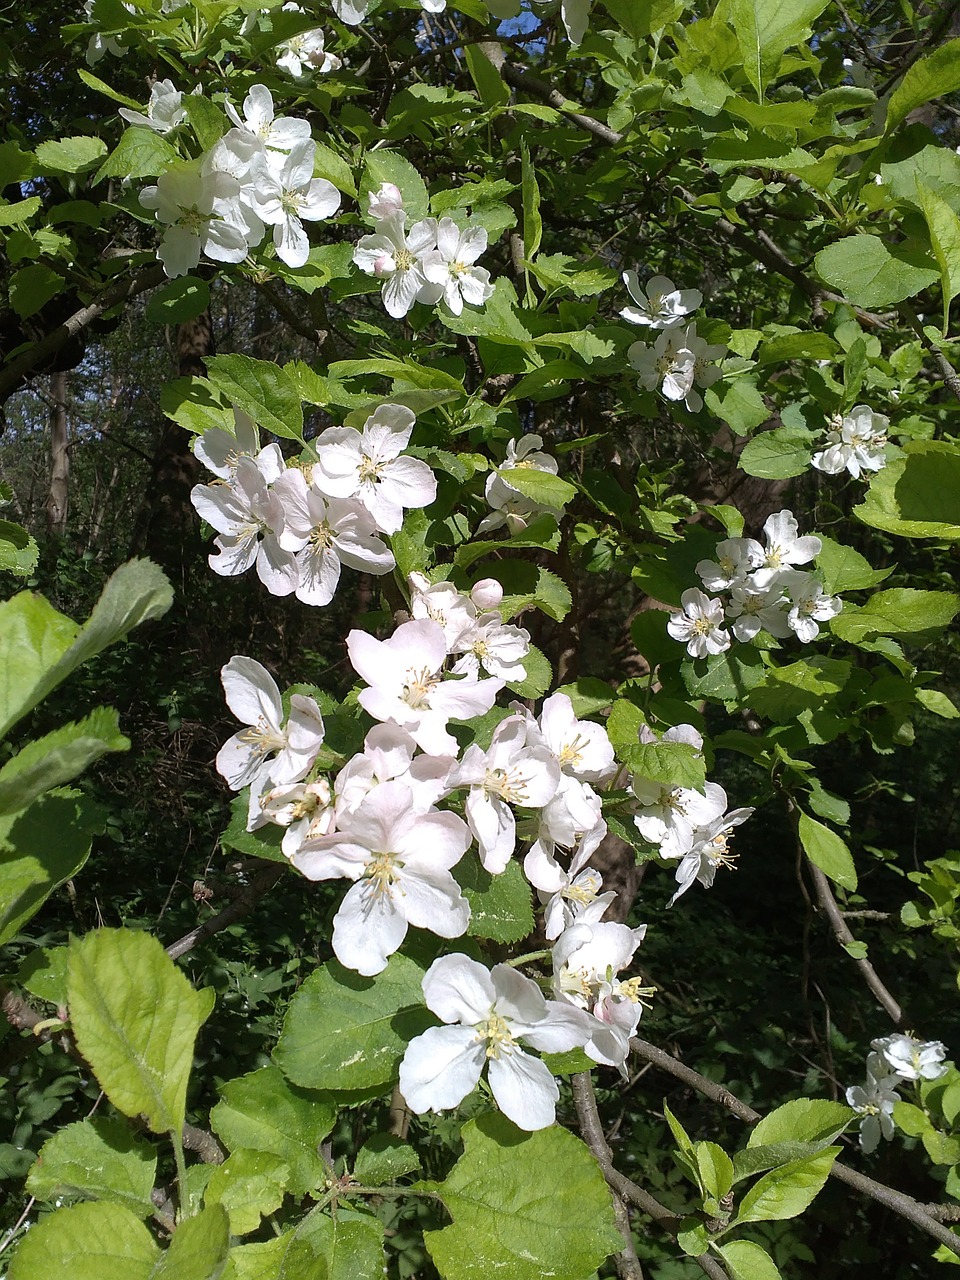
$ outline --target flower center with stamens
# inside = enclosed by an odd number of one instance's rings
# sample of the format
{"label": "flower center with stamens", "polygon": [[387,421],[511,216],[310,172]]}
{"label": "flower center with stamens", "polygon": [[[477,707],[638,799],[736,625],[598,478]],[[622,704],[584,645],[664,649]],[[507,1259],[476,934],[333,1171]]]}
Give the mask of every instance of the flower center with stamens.
{"label": "flower center with stamens", "polygon": [[282,192],[280,198],[281,207],[285,212],[294,216],[299,216],[299,212],[305,200],[304,192],[294,189],[289,189]]}
{"label": "flower center with stamens", "polygon": [[328,522],[325,520],[318,525],[314,527],[309,536],[309,543],[313,552],[321,552],[327,548],[331,543],[333,539],[333,532]]}
{"label": "flower center with stamens", "polygon": [[572,741],[564,743],[558,757],[560,766],[568,765],[575,769],[582,763],[583,750],[587,745],[587,741],[578,734]]}
{"label": "flower center with stamens", "polygon": [[525,804],[527,797],[527,780],[521,775],[500,768],[486,770],[484,781],[484,789],[496,794],[509,803],[521,805]]}
{"label": "flower center with stamens", "polygon": [[561,896],[569,901],[578,903],[584,906],[590,905],[596,900],[599,883],[592,877],[588,877],[580,883],[574,882],[561,889]]}
{"label": "flower center with stamens", "polygon": [[252,748],[254,753],[261,756],[266,756],[270,752],[283,750],[287,744],[284,736],[271,728],[264,716],[260,716],[256,724],[241,732],[240,739],[244,744]]}
{"label": "flower center with stamens", "polygon": [[408,271],[416,266],[417,260],[414,254],[404,246],[396,250],[393,254],[397,272],[403,272]]}
{"label": "flower center with stamens", "polygon": [[429,710],[429,695],[440,681],[439,677],[426,668],[418,670],[409,669],[406,674],[406,680],[403,686],[402,700],[415,710]]}
{"label": "flower center with stamens", "polygon": [[383,852],[374,855],[366,865],[362,877],[371,881],[374,895],[380,897],[384,895],[392,898],[392,887],[399,877],[402,864],[395,853]]}
{"label": "flower center with stamens", "polygon": [[377,462],[366,454],[362,454],[358,472],[358,478],[361,483],[372,483],[379,479],[382,468],[385,464],[382,462]]}
{"label": "flower center with stamens", "polygon": [[624,997],[631,1002],[648,1006],[649,1000],[656,994],[656,988],[642,986],[643,979],[639,976],[625,981],[618,981],[615,985],[614,994]]}
{"label": "flower center with stamens", "polygon": [[491,1059],[499,1059],[501,1054],[508,1055],[512,1053],[515,1041],[505,1020],[492,1009],[487,1020],[476,1027],[477,1035],[477,1041],[486,1041],[486,1058]]}
{"label": "flower center with stamens", "polygon": [[716,868],[725,867],[732,870],[736,869],[734,864],[738,856],[729,850],[729,842],[732,838],[732,831],[724,831],[713,837],[704,848],[704,853],[709,863]]}
{"label": "flower center with stamens", "polygon": [[713,620],[706,616],[701,615],[692,621],[691,628],[692,635],[709,636],[715,630],[717,625]]}

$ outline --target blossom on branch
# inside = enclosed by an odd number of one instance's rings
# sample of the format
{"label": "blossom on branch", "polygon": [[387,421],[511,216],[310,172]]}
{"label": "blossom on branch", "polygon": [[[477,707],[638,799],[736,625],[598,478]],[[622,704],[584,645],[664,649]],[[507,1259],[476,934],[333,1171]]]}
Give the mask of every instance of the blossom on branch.
{"label": "blossom on branch", "polygon": [[827,447],[813,455],[812,464],[816,469],[834,475],[846,470],[855,478],[859,478],[863,471],[877,472],[886,465],[886,450],[889,419],[864,405],[857,405],[845,416],[838,416],[827,431]]}

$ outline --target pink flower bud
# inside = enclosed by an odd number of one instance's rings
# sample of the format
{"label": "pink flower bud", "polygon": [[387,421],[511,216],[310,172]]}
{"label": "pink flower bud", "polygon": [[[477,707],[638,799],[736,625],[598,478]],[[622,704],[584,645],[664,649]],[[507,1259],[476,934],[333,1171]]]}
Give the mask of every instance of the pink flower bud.
{"label": "pink flower bud", "polygon": [[471,590],[471,600],[476,607],[481,610],[494,609],[499,605],[503,597],[503,587],[496,579],[488,578],[477,581]]}
{"label": "pink flower bud", "polygon": [[369,192],[368,197],[368,211],[371,216],[378,219],[383,219],[403,211],[403,197],[401,192],[395,184],[389,183],[383,183],[377,192]]}

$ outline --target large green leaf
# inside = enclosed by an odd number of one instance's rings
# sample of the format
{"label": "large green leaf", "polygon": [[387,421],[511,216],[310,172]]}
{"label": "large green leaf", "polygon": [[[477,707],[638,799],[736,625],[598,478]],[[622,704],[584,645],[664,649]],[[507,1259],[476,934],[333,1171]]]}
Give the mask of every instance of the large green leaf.
{"label": "large green leaf", "polygon": [[424,1007],[421,985],[423,971],[407,957],[396,953],[381,974],[366,978],[332,961],[312,973],[290,1002],[274,1057],[281,1070],[293,1083],[308,1088],[335,1090],[365,1089],[390,1083],[411,1038],[422,1031],[430,1019]]}
{"label": "large green leaf", "polygon": [[892,95],[888,104],[885,131],[890,132],[905,119],[908,114],[923,103],[942,97],[960,88],[960,38],[950,41],[918,60],[906,71],[900,84]]}
{"label": "large green leaf", "polygon": [[960,609],[960,597],[951,592],[929,591],[910,588],[897,588],[875,593],[861,608],[849,607],[832,621],[831,628],[839,638],[854,643],[881,635],[910,635],[939,629],[949,625]]}
{"label": "large green leaf", "polygon": [[107,1277],[125,1280],[154,1280],[160,1251],[144,1224],[128,1209],[111,1203],[89,1202],[62,1209],[44,1218],[29,1231],[19,1245],[8,1270],[8,1280],[102,1280]]}
{"label": "large green leaf", "polygon": [[873,478],[863,503],[853,510],[864,524],[901,536],[955,540],[960,539],[960,448],[950,441],[914,441],[905,446],[903,455],[890,463]]}
{"label": "large green leaf", "polygon": [[771,1257],[760,1245],[749,1241],[737,1240],[716,1246],[732,1280],[782,1280],[781,1273]]}
{"label": "large green leaf", "polygon": [[748,1149],[789,1142],[817,1142],[825,1146],[846,1128],[852,1117],[851,1109],[843,1104],[824,1099],[800,1098],[784,1104],[764,1117],[749,1134]]}
{"label": "large green leaf", "polygon": [[290,1174],[289,1166],[276,1155],[257,1150],[240,1149],[233,1152],[224,1163],[214,1169],[207,1184],[204,1195],[204,1205],[220,1204],[228,1214],[231,1235],[246,1235],[257,1229],[263,1217],[276,1211],[282,1203]]}
{"label": "large green leaf", "polygon": [[820,251],[815,258],[816,272],[825,283],[840,292],[852,303],[865,307],[888,306],[912,297],[935,282],[939,273],[933,261],[916,247],[888,244],[884,238],[863,233],[847,237]]}
{"label": "large green leaf", "polygon": [[[27,577],[35,570],[39,556],[39,550],[36,541],[22,526],[0,518],[0,569],[10,572],[20,577]],[[2,209],[0,209],[0,227],[2,224]]]}
{"label": "large green leaf", "polygon": [[93,836],[103,831],[103,812],[92,801],[76,792],[65,789],[46,794],[22,812],[0,816],[0,946],[14,937],[54,890],[77,873],[88,858]]}
{"label": "large green leaf", "polygon": [[303,441],[303,412],[299,392],[291,377],[275,363],[237,354],[209,357],[205,362],[209,380],[215,388],[246,413],[260,426],[278,436]]}
{"label": "large green leaf", "polygon": [[16,812],[25,808],[42,793],[71,780],[91,763],[105,753],[129,750],[130,741],[119,732],[117,713],[114,709],[101,707],[90,713],[84,720],[63,726],[39,739],[29,742],[0,769],[0,814]]}
{"label": "large green leaf", "polygon": [[766,86],[777,71],[783,54],[787,49],[808,39],[811,33],[811,24],[828,5],[829,0],[752,0],[729,0],[724,10],[736,33],[746,74],[759,97],[763,97]]}
{"label": "large green leaf", "polygon": [[[383,1249],[383,1226],[377,1219],[369,1215],[348,1209],[338,1210],[336,1218],[316,1214],[304,1224],[299,1234],[317,1258],[323,1260],[326,1269],[321,1273],[325,1280],[382,1280],[385,1273]],[[298,1272],[282,1272],[283,1280],[298,1280]]]}
{"label": "large green leaf", "polygon": [[825,874],[843,888],[852,891],[857,888],[857,875],[854,863],[848,847],[842,838],[823,824],[801,812],[799,820],[799,838],[806,854]]}
{"label": "large green leaf", "polygon": [[99,929],[71,942],[68,963],[68,992],[71,1023],[79,1049],[92,1068],[105,1092],[117,1108],[131,1117],[142,1115],[153,1132],[181,1132],[184,1120],[186,1090],[197,1032],[211,1011],[211,993],[196,991],[153,936],[124,929]]}
{"label": "large green leaf", "polygon": [[95,167],[107,151],[107,147],[101,138],[88,135],[81,135],[42,142],[36,149],[37,159],[44,168],[59,173],[73,174],[80,173]]}
{"label": "large green leaf", "polygon": [[79,665],[127,634],[134,626],[163,615],[172,603],[172,587],[163,572],[149,560],[133,560],[119,567],[108,580],[87,623],[82,628],[52,608],[43,598],[25,592],[0,605],[0,736],[4,735],[13,723],[29,711]]}
{"label": "large green leaf", "polygon": [[767,1174],[751,1187],[742,1200],[735,1222],[777,1221],[796,1217],[808,1207],[825,1183],[840,1148],[833,1147],[810,1157],[791,1162]]}
{"label": "large green leaf", "polygon": [[841,544],[826,536],[821,534],[821,549],[817,557],[817,567],[822,577],[825,591],[830,594],[873,587],[890,575],[892,568],[875,570],[861,554],[852,548]]}
{"label": "large green leaf", "polygon": [[750,475],[768,479],[788,478],[801,474],[810,467],[815,437],[813,432],[799,427],[780,427],[753,437],[746,445],[738,460],[740,468]]}
{"label": "large green leaf", "polygon": [[151,1274],[151,1280],[219,1280],[229,1251],[229,1225],[227,1213],[221,1205],[215,1204],[205,1208],[200,1214],[185,1219],[178,1225],[171,1242]]}
{"label": "large green leaf", "polygon": [[155,1151],[135,1138],[127,1125],[114,1119],[96,1117],[66,1125],[43,1144],[36,1164],[31,1168],[26,1185],[27,1192],[40,1200],[49,1201],[65,1196],[108,1201],[123,1206],[142,1219],[154,1211],[151,1198],[156,1172],[157,1160]]}
{"label": "large green leaf", "polygon": [[325,1176],[326,1168],[318,1153],[336,1118],[336,1106],[327,1096],[289,1084],[277,1067],[271,1065],[226,1083],[222,1089],[222,1100],[210,1112],[210,1125],[231,1151],[242,1148],[272,1154],[282,1159],[289,1167],[289,1189],[295,1195],[303,1195],[314,1189]]}
{"label": "large green leaf", "polygon": [[467,931],[468,936],[486,938],[504,944],[515,943],[528,936],[533,931],[534,923],[530,886],[516,861],[509,862],[502,874],[492,875],[484,869],[475,855],[467,855],[453,871],[471,907],[471,916]]}
{"label": "large green leaf", "polygon": [[97,183],[106,177],[135,178],[160,175],[172,164],[181,159],[178,151],[163,137],[155,131],[144,127],[134,126],[126,129],[118,145],[102,164],[93,181]]}
{"label": "large green leaf", "polygon": [[950,303],[960,292],[960,219],[952,207],[936,193],[918,181],[917,188],[922,210],[927,223],[933,249],[940,271],[943,300],[943,321],[942,330],[945,336],[949,328]]}
{"label": "large green leaf", "polygon": [[590,1151],[575,1136],[558,1126],[526,1134],[501,1115],[489,1114],[467,1124],[462,1131],[464,1153],[445,1181],[435,1187],[454,1219],[451,1226],[424,1234],[428,1250],[443,1280],[489,1280],[489,1276],[509,1276],[511,1280],[587,1280],[609,1255],[623,1246],[615,1225],[610,1192]]}

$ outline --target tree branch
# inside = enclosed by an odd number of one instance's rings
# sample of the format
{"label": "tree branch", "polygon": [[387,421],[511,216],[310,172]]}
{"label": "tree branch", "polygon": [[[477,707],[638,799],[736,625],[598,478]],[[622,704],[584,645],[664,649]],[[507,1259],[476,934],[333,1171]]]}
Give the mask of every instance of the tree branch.
{"label": "tree branch", "polygon": [[42,339],[23,352],[0,371],[0,405],[19,387],[21,382],[71,339],[112,307],[129,300],[160,285],[167,278],[162,265],[156,264],[131,277],[114,282],[95,301],[80,309]]}
{"label": "tree branch", "polygon": [[[671,1233],[677,1233],[682,1219],[613,1167],[612,1153],[602,1129],[590,1072],[573,1074],[570,1079],[582,1137],[590,1148],[614,1194],[614,1203],[618,1227],[629,1247],[616,1256],[617,1273],[625,1280],[643,1276],[633,1244],[626,1202],[631,1203]],[[705,1253],[694,1260],[711,1280],[728,1280],[724,1267]]]}
{"label": "tree branch", "polygon": [[166,948],[168,954],[175,961],[201,942],[248,913],[262,896],[283,876],[286,867],[272,862],[244,888],[230,904]]}
{"label": "tree branch", "polygon": [[600,121],[576,109],[575,105],[558,91],[534,74],[507,62],[502,47],[495,41],[481,41],[478,46],[499,73],[504,82],[515,88],[524,90],[561,112],[585,130],[609,145],[615,145],[622,141],[624,135],[610,128]]}
{"label": "tree branch", "polygon": [[944,383],[956,398],[960,401],[960,376],[947,358],[939,345],[928,336],[918,315],[909,302],[904,301],[899,304],[899,310],[917,334],[921,342],[934,358]]}
{"label": "tree branch", "polygon": [[[829,1174],[853,1189],[885,1206],[946,1246],[960,1258],[960,1236],[953,1233],[919,1202],[907,1195],[834,1161]],[[746,1123],[753,1124],[761,1119],[760,1114],[738,1099],[722,1086],[708,1079],[657,1047],[643,1040],[632,1039],[630,1048],[642,1058],[660,1068],[726,1109]]]}

